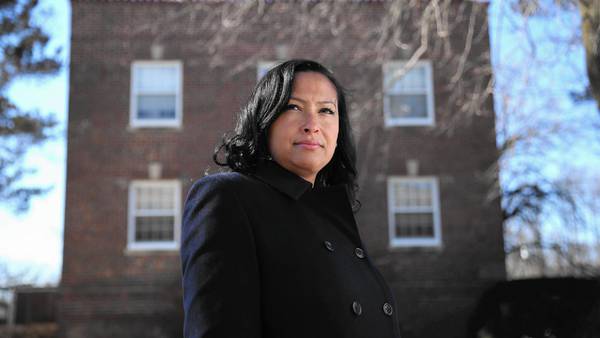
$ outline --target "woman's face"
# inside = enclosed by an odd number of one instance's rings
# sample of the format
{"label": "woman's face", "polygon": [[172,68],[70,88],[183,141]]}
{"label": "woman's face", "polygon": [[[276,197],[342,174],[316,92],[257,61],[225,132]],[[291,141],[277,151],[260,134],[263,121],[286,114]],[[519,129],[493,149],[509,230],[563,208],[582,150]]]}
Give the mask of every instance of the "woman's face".
{"label": "woman's face", "polygon": [[317,173],[330,162],[335,151],[339,129],[339,120],[337,96],[337,92],[332,82],[322,74],[315,72],[300,72],[295,74],[291,96],[285,109],[273,123],[269,130],[268,146],[272,157],[281,166],[314,184]]}

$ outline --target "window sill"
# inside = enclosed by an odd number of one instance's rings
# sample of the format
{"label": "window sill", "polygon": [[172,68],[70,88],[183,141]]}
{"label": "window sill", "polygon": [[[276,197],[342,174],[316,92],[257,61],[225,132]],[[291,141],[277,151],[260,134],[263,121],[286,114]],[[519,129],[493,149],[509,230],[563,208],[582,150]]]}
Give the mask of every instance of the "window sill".
{"label": "window sill", "polygon": [[160,254],[179,254],[179,245],[175,243],[170,244],[152,245],[131,245],[131,244],[126,247],[124,251],[125,255],[137,255]]}
{"label": "window sill", "polygon": [[179,131],[183,128],[181,124],[129,124],[127,128],[130,131],[132,131],[158,129],[163,129]]}
{"label": "window sill", "polygon": [[385,127],[427,127],[435,127],[435,124],[433,120],[425,119],[385,119]]}
{"label": "window sill", "polygon": [[423,249],[442,250],[442,245],[441,240],[437,239],[414,239],[410,240],[403,240],[393,241],[388,244],[388,249],[392,250],[415,249]]}

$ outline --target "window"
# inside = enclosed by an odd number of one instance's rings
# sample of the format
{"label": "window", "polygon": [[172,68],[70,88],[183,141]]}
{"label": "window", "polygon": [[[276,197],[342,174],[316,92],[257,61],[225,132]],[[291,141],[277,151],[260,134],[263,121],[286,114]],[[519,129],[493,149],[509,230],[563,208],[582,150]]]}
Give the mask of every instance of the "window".
{"label": "window", "polygon": [[181,63],[178,61],[137,61],[132,64],[131,76],[130,123],[131,127],[180,127],[182,114],[182,84]]}
{"label": "window", "polygon": [[390,246],[394,247],[403,246],[437,246],[441,245],[441,229],[438,184],[437,179],[433,177],[392,177],[388,179],[388,203]]}
{"label": "window", "polygon": [[261,61],[263,62],[258,62],[257,69],[257,81],[261,79],[269,70],[279,64],[275,61]]}
{"label": "window", "polygon": [[128,249],[133,250],[174,250],[178,249],[180,226],[180,185],[179,181],[163,180],[155,180],[151,181],[134,181],[130,184],[129,193]]}
{"label": "window", "polygon": [[384,99],[383,106],[386,126],[430,126],[434,125],[434,105],[431,63],[428,61],[419,61],[412,68],[405,70],[404,68],[405,62],[393,62],[385,64],[383,68],[383,77]]}

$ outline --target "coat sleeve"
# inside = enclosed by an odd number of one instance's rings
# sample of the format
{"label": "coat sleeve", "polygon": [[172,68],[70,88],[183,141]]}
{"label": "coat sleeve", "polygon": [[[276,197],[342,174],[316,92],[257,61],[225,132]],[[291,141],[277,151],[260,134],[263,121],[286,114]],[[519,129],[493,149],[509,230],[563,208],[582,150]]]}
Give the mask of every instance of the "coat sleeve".
{"label": "coat sleeve", "polygon": [[188,338],[214,338],[237,337],[259,338],[261,334],[259,282],[259,273],[253,234],[247,217],[235,193],[228,186],[233,182],[226,182],[217,177],[208,176],[195,183],[187,197],[183,215],[181,252],[182,264],[184,318],[184,336]]}

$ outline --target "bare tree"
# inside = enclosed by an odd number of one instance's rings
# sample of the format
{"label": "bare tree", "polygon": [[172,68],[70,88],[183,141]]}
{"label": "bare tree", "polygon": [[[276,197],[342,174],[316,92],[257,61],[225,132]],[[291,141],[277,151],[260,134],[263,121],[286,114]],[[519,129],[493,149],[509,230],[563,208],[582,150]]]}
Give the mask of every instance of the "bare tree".
{"label": "bare tree", "polygon": [[[141,25],[135,33],[150,37],[158,47],[178,32],[185,31],[196,40],[189,48],[199,55],[208,58],[210,67],[215,68],[231,65],[236,65],[227,71],[228,76],[234,76],[240,72],[255,67],[258,61],[301,57],[332,61],[333,68],[352,68],[353,77],[342,82],[350,83],[352,120],[358,143],[363,143],[359,155],[361,162],[359,185],[375,171],[385,170],[389,153],[389,133],[382,132],[383,120],[381,104],[385,89],[371,85],[382,81],[372,74],[381,74],[380,68],[384,61],[402,59],[407,63],[391,77],[401,77],[422,58],[433,59],[435,71],[449,80],[435,88],[440,94],[436,103],[449,113],[436,116],[436,134],[451,134],[458,128],[469,126],[474,117],[491,113],[490,103],[493,86],[488,39],[487,5],[470,1],[434,0],[427,1],[403,0],[374,3],[355,1],[255,1],[218,3],[194,2],[180,6],[164,15],[161,20]],[[250,56],[240,60],[231,50],[243,50],[245,56],[249,52]],[[348,45],[348,41],[360,41],[361,49]],[[368,5],[375,11],[361,10]],[[373,168],[374,163],[382,167]]]}
{"label": "bare tree", "polygon": [[513,7],[525,17],[547,16],[552,15],[553,11],[570,11],[579,10],[581,21],[581,34],[580,39],[585,49],[585,56],[587,68],[587,73],[588,85],[585,91],[577,93],[573,96],[579,100],[591,99],[595,100],[598,107],[600,108],[600,51],[599,47],[600,41],[600,0],[520,0],[515,2]]}
{"label": "bare tree", "polygon": [[[449,81],[437,86],[436,104],[446,108],[436,118],[435,134],[450,135],[461,128],[468,127],[477,117],[492,112],[488,109],[493,91],[496,99],[497,127],[500,158],[489,170],[490,199],[501,198],[509,235],[516,234],[507,241],[507,252],[536,253],[543,259],[546,252],[556,247],[544,243],[542,231],[548,210],[558,210],[571,225],[577,223],[578,207],[572,192],[556,182],[547,179],[544,173],[549,154],[560,147],[567,147],[581,137],[581,123],[590,122],[567,123],[555,117],[562,114],[557,96],[530,82],[534,74],[549,69],[575,46],[581,45],[581,29],[566,29],[558,23],[554,30],[557,34],[546,41],[537,41],[527,25],[519,26],[525,44],[508,46],[496,41],[492,49],[498,58],[509,46],[521,60],[520,64],[505,64],[496,62],[493,76],[488,38],[487,4],[473,1],[431,0],[403,0],[374,3],[339,1],[311,1],[289,2],[259,1],[213,3],[191,2],[173,8],[156,21],[140,25],[135,33],[153,40],[155,45],[160,46],[178,32],[184,31],[195,40],[188,48],[208,60],[212,69],[234,64],[227,72],[227,76],[235,76],[241,72],[255,67],[258,61],[296,57],[305,57],[334,61],[333,67],[353,67],[350,90],[355,89],[351,106],[352,118],[359,144],[361,163],[359,184],[364,183],[373,172],[385,172],[390,152],[389,133],[382,132],[383,120],[381,102],[386,88],[371,85],[380,81],[371,75],[387,60],[402,59],[407,63],[392,76],[401,77],[419,60],[425,58],[433,60],[436,72]],[[577,11],[576,1],[540,0],[499,0],[506,11],[519,14],[525,20],[541,15],[551,16],[562,11]],[[373,12],[359,10],[363,6],[379,6],[382,10]],[[344,41],[360,41],[361,49],[346,45]],[[552,52],[547,51],[545,45],[548,41],[559,47]],[[243,50],[246,57],[242,60],[231,50]]]}
{"label": "bare tree", "polygon": [[596,255],[590,254],[596,249],[586,245],[575,235],[590,231],[590,218],[585,216],[589,211],[580,198],[583,185],[569,183],[573,176],[567,155],[573,148],[585,146],[592,155],[599,151],[597,114],[581,114],[582,106],[569,100],[569,92],[584,92],[587,84],[583,53],[582,27],[577,24],[581,15],[576,1],[541,0],[537,1],[507,1],[499,6],[502,23],[495,26],[499,30],[514,30],[513,41],[496,45],[497,60],[495,66],[496,75],[497,128],[501,154],[499,163],[505,218],[507,262],[515,276],[566,275],[597,275],[600,264]]}
{"label": "bare tree", "polygon": [[600,0],[579,0],[579,7],[582,19],[582,27],[583,43],[585,47],[586,53],[587,72],[589,80],[589,91],[595,100],[599,109],[600,109]]}
{"label": "bare tree", "polygon": [[46,190],[38,187],[25,187],[20,184],[20,179],[33,170],[24,168],[22,160],[27,150],[33,146],[41,143],[49,137],[49,132],[56,123],[55,119],[44,117],[36,112],[24,111],[15,105],[6,94],[6,90],[15,79],[27,76],[37,76],[53,74],[57,72],[60,66],[57,53],[53,55],[47,55],[46,46],[50,37],[32,17],[38,3],[37,0],[0,2],[0,49],[2,53],[0,60],[0,200],[4,202],[13,202],[17,211],[25,211],[29,206],[29,201],[31,197],[42,193]]}

